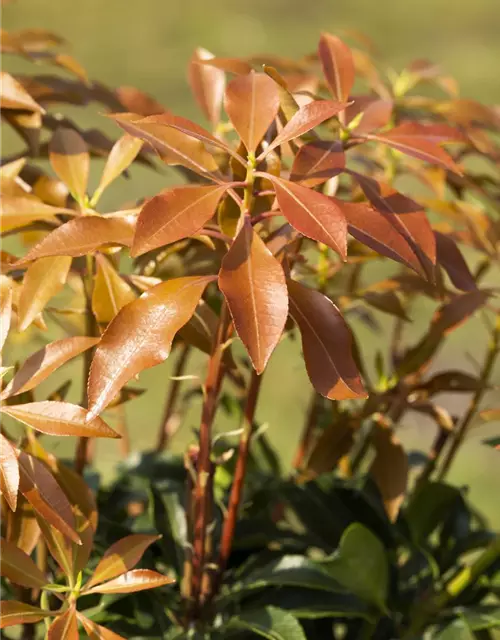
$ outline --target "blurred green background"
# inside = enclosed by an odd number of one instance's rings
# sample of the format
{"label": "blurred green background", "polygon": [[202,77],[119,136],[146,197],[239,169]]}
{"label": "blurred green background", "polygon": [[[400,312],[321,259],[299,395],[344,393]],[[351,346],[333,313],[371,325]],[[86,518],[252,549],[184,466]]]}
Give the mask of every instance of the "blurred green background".
{"label": "blurred green background", "polygon": [[[221,56],[241,56],[263,52],[299,56],[314,51],[321,30],[341,34],[343,29],[355,29],[368,35],[378,48],[377,59],[397,69],[416,58],[427,58],[439,63],[460,82],[461,95],[491,104],[500,103],[500,79],[497,72],[500,55],[500,8],[498,0],[476,0],[472,2],[453,2],[449,0],[355,0],[339,2],[324,0],[255,0],[245,3],[232,0],[80,0],[13,0],[3,8],[3,28],[10,30],[40,26],[54,31],[70,42],[69,52],[87,69],[90,77],[113,86],[132,85],[150,93],[171,110],[201,121],[201,117],[191,97],[186,79],[187,64],[195,46],[202,46]],[[287,342],[280,344],[270,364],[257,414],[258,420],[268,423],[270,437],[286,466],[293,455],[311,391],[300,356],[300,344]],[[473,430],[454,466],[451,478],[457,483],[471,486],[471,496],[498,528],[500,525],[497,493],[500,479],[499,453],[482,445],[482,440],[498,432],[498,423]],[[127,414],[133,449],[149,449],[154,443],[172,363],[168,362],[140,375],[139,385],[151,390],[127,406]],[[439,355],[436,369],[459,365],[474,372],[474,361],[481,362],[486,340],[484,327],[478,318],[457,331]],[[102,201],[104,207],[111,207],[128,200],[153,194],[177,178],[172,170],[159,175],[136,166],[132,171],[132,180],[119,179]],[[409,415],[400,431],[407,448],[426,448],[433,435],[432,424],[421,417]],[[70,365],[43,384],[38,391],[40,399],[68,377],[73,383],[70,399],[78,402],[81,379],[79,362]],[[48,340],[44,334],[31,330],[15,338],[10,348],[10,359],[37,350]],[[193,429],[198,424],[200,404],[196,400],[171,445],[179,452],[194,438]],[[117,442],[97,442],[97,462],[106,478],[121,455]],[[94,105],[86,115],[74,110],[76,121],[83,126],[99,126],[116,135]],[[383,344],[380,336],[353,325],[367,357]],[[414,337],[432,313],[433,306],[424,302],[412,315],[418,322],[408,330]],[[204,376],[204,359],[196,356],[190,360],[187,373]],[[463,405],[462,397],[439,398],[443,405],[456,411]],[[238,427],[219,412],[216,427],[223,431]],[[61,454],[69,453],[73,445],[69,440],[51,441]],[[29,67],[6,57],[4,67],[8,70],[23,71]],[[376,314],[383,330],[390,329],[392,318]],[[3,141],[6,151],[18,142],[8,131]],[[96,180],[102,167],[97,160],[92,178]],[[500,384],[500,370],[496,367],[495,382]],[[55,328],[51,337],[64,335]],[[464,347],[472,358],[464,358]]]}

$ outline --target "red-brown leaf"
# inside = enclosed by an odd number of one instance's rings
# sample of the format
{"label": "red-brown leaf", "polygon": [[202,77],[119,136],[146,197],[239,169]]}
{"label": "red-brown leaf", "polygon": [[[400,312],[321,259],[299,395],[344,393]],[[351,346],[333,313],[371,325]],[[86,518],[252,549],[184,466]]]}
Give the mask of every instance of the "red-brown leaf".
{"label": "red-brown leaf", "polygon": [[487,290],[476,290],[455,297],[452,301],[440,307],[436,312],[433,318],[431,330],[437,334],[446,335],[464,322],[480,308],[484,305],[487,300],[491,295],[491,292]]}
{"label": "red-brown leaf", "polygon": [[352,355],[352,339],[350,331],[339,310],[328,298],[319,292],[289,279],[287,282],[290,299],[290,313],[300,329],[306,367],[311,381],[317,392],[328,398],[337,400],[367,397]]}
{"label": "red-brown leaf", "polygon": [[76,609],[73,605],[63,613],[55,618],[47,632],[47,640],[78,640],[79,638],[78,628],[76,614]]}
{"label": "red-brown leaf", "polygon": [[325,33],[321,36],[318,48],[318,53],[321,63],[326,81],[333,95],[337,100],[344,101],[348,98],[355,79],[355,70],[353,57],[350,48],[341,40],[337,37],[327,33]]}
{"label": "red-brown leaf", "polygon": [[226,87],[224,107],[236,131],[245,145],[247,151],[253,153],[277,114],[280,106],[279,92],[276,83],[265,74],[252,72],[235,78]]}
{"label": "red-brown leaf", "polygon": [[123,574],[118,577],[90,589],[86,593],[94,593],[109,594],[137,592],[162,586],[175,582],[175,579],[163,575],[155,571],[143,569],[136,569]]}
{"label": "red-brown leaf", "polygon": [[401,443],[392,430],[376,424],[372,437],[376,453],[375,458],[371,466],[370,471],[381,494],[388,517],[392,522],[396,520],[407,489],[409,465],[407,455]]}
{"label": "red-brown leaf", "polygon": [[44,464],[34,457],[22,451],[18,455],[20,475],[20,490],[43,520],[57,529],[73,542],[80,543],[80,539],[75,530],[75,519],[68,499]]}
{"label": "red-brown leaf", "polygon": [[1,542],[2,553],[0,560],[0,574],[8,579],[15,584],[31,588],[37,589],[45,585],[48,581],[44,575],[29,556],[15,545],[2,537]]}
{"label": "red-brown leaf", "polygon": [[0,277],[0,351],[2,350],[10,328],[12,312],[12,302],[13,298],[12,281],[6,276],[2,274]]}
{"label": "red-brown leaf", "polygon": [[92,253],[100,248],[115,245],[131,246],[137,218],[131,214],[123,217],[106,217],[90,215],[76,218],[60,226],[49,234],[29,251],[25,257],[18,261],[17,265],[21,265],[36,259],[57,256],[66,256],[77,257]]}
{"label": "red-brown leaf", "polygon": [[83,203],[87,187],[90,165],[90,158],[86,144],[82,137],[74,130],[68,128],[60,127],[55,132],[50,142],[49,149],[49,158],[53,169],[57,175],[66,185],[72,194],[78,202]]}
{"label": "red-brown leaf", "polygon": [[85,616],[78,612],[77,613],[77,617],[84,629],[88,637],[92,640],[125,640],[123,637],[106,628],[102,626],[97,624]]}
{"label": "red-brown leaf", "polygon": [[121,86],[115,92],[119,100],[123,106],[126,112],[138,114],[140,116],[145,117],[165,112],[166,110],[162,105],[149,95],[133,87],[127,86]]}
{"label": "red-brown leaf", "polygon": [[17,498],[19,487],[20,477],[17,457],[14,449],[9,441],[4,435],[0,433],[0,491],[10,508],[15,511],[17,507]]}
{"label": "red-brown leaf", "polygon": [[455,287],[463,291],[472,291],[478,288],[473,276],[468,267],[460,251],[452,238],[434,230],[436,240],[437,254],[437,261],[444,269],[450,278]]}
{"label": "red-brown leaf", "polygon": [[3,406],[0,411],[44,434],[62,436],[93,437],[121,438],[119,434],[114,431],[99,417],[88,418],[87,410],[79,406],[64,402],[50,401],[42,401],[10,406]]}
{"label": "red-brown leaf", "polygon": [[325,182],[343,171],[345,167],[345,155],[343,149],[342,144],[337,141],[317,141],[301,146],[295,157],[291,170],[290,179],[301,184],[306,187],[314,187]]}
{"label": "red-brown leaf", "polygon": [[272,352],[280,340],[287,319],[288,307],[288,298],[284,273],[280,264],[267,248],[262,240],[254,231],[247,219],[223,260],[219,276],[219,287],[225,296],[237,332],[248,352],[254,367],[259,374],[263,371]]}
{"label": "red-brown leaf", "polygon": [[229,185],[210,185],[208,186],[186,186],[173,188],[148,200],[140,212],[131,253],[134,257],[161,246],[172,243],[195,234],[212,218],[221,197]]}
{"label": "red-brown leaf", "polygon": [[27,359],[11,381],[4,390],[1,395],[2,398],[11,397],[32,389],[46,379],[49,375],[68,361],[95,345],[99,339],[91,337],[79,337],[74,337],[66,338],[52,342],[33,354]]}
{"label": "red-brown leaf", "polygon": [[2,233],[24,227],[36,220],[43,220],[55,221],[57,214],[63,213],[67,215],[74,215],[75,211],[56,206],[52,206],[41,201],[37,198],[31,195],[14,195],[8,194],[5,189],[0,199],[1,210],[0,223],[0,228]]}
{"label": "red-brown leaf", "polygon": [[347,244],[347,224],[344,214],[334,200],[322,194],[301,185],[266,174],[261,174],[273,183],[279,207],[283,214],[294,228],[305,236],[325,244],[337,252],[344,259],[346,258]]}
{"label": "red-brown leaf", "polygon": [[369,103],[363,111],[363,114],[361,120],[358,125],[354,128],[353,133],[356,135],[365,135],[388,125],[390,121],[393,109],[393,102],[389,100],[374,100]]}
{"label": "red-brown leaf", "polygon": [[147,548],[152,544],[158,540],[160,536],[141,534],[133,534],[121,539],[109,547],[98,564],[91,578],[84,589],[87,591],[92,587],[121,575],[130,570],[139,562]]}
{"label": "red-brown leaf", "polygon": [[331,118],[336,115],[347,107],[347,103],[327,100],[317,100],[302,106],[288,122],[282,130],[266,149],[262,156],[264,156],[274,148],[298,137],[306,133],[326,120]]}
{"label": "red-brown leaf", "polygon": [[54,615],[50,611],[46,611],[37,607],[32,606],[25,603],[13,600],[2,600],[0,603],[1,610],[0,623],[0,628],[5,628],[11,626],[22,624],[32,624],[38,622],[44,618]]}
{"label": "red-brown leaf", "polygon": [[188,76],[192,91],[200,107],[204,114],[211,123],[214,128],[219,121],[222,102],[224,94],[225,80],[225,75],[223,70],[201,63],[204,60],[209,60],[214,57],[210,52],[202,48],[197,48],[192,57],[189,65]]}
{"label": "red-brown leaf", "polygon": [[195,276],[170,280],[149,289],[135,301],[125,306],[110,324],[98,344],[91,368],[88,384],[88,392],[90,407],[89,419],[98,415],[113,399],[121,388],[133,377],[143,370],[154,366],[162,362],[168,357],[173,339],[178,330],[187,323],[193,314],[203,292],[208,283],[214,278],[210,276]]}
{"label": "red-brown leaf", "polygon": [[427,162],[431,164],[435,164],[458,174],[462,175],[461,169],[454,161],[449,154],[434,142],[420,135],[417,135],[403,123],[403,124],[390,130],[386,133],[377,135],[367,134],[367,139],[375,140],[386,144],[398,151]]}

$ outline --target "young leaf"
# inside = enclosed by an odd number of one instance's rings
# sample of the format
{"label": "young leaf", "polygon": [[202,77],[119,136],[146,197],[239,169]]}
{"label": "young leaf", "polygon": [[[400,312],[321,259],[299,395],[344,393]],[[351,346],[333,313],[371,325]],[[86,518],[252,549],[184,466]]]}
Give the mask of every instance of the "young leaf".
{"label": "young leaf", "polygon": [[47,640],[78,640],[79,637],[76,614],[76,610],[74,606],[70,606],[66,611],[54,619],[47,632]]}
{"label": "young leaf", "polygon": [[352,355],[352,337],[349,329],[337,307],[325,296],[319,292],[289,279],[287,282],[290,299],[290,314],[298,325],[301,332],[305,363],[312,384],[321,395],[336,400],[367,397]]}
{"label": "young leaf", "polygon": [[29,556],[15,545],[2,537],[1,542],[2,552],[0,560],[0,574],[6,577],[15,584],[26,587],[38,589],[44,586],[48,581],[44,575]]}
{"label": "young leaf", "polygon": [[80,540],[75,530],[75,519],[68,499],[44,464],[33,456],[21,451],[18,456],[20,475],[20,491],[30,503],[35,511],[39,514],[44,522],[51,525],[71,540],[79,544]]}
{"label": "young leaf", "polygon": [[59,566],[66,577],[75,577],[75,570],[73,560],[73,553],[75,548],[81,549],[84,545],[82,540],[82,545],[75,545],[57,529],[48,522],[46,518],[37,512],[35,516],[44,541],[50,553]]}
{"label": "young leaf", "polygon": [[326,81],[334,97],[340,101],[346,101],[348,98],[355,80],[355,70],[353,57],[350,48],[341,40],[337,37],[327,33],[323,33],[320,39],[318,49],[318,53],[321,63]]}
{"label": "young leaf", "polygon": [[85,141],[75,130],[67,128],[61,127],[56,130],[49,144],[49,158],[53,169],[57,175],[67,186],[78,203],[83,204],[86,192],[90,165],[90,158]]}
{"label": "young leaf", "polygon": [[484,305],[491,293],[489,290],[476,290],[460,295],[458,295],[449,302],[439,308],[434,315],[432,322],[431,331],[439,335],[446,335],[464,322],[480,308]]}
{"label": "young leaf", "polygon": [[316,100],[301,107],[294,116],[290,119],[282,130],[266,149],[262,156],[265,156],[270,151],[276,147],[284,144],[306,133],[328,119],[333,117],[346,108],[346,103],[327,100]]}
{"label": "young leaf", "polygon": [[353,134],[358,135],[363,135],[386,126],[389,124],[393,110],[393,102],[389,100],[372,100],[363,111],[361,120],[357,126],[353,129]]}
{"label": "young leaf", "polygon": [[280,264],[267,248],[262,240],[254,231],[247,218],[223,260],[219,276],[219,287],[226,299],[237,332],[247,350],[255,369],[259,374],[263,371],[272,352],[280,340],[287,319],[288,307],[288,299],[284,273]]}
{"label": "young leaf", "polygon": [[125,305],[135,300],[136,296],[133,290],[117,272],[107,258],[100,254],[96,254],[97,269],[92,296],[92,309],[96,318],[99,323],[109,323]]}
{"label": "young leaf", "polygon": [[145,117],[166,112],[165,107],[149,95],[141,91],[134,87],[126,86],[120,86],[115,92],[119,100],[123,106],[126,112],[138,114],[140,116]]}
{"label": "young leaf", "polygon": [[66,256],[77,257],[92,253],[101,248],[107,246],[115,245],[131,246],[135,229],[136,217],[132,214],[122,217],[106,217],[91,215],[76,218],[62,225],[46,236],[28,252],[26,256],[18,261],[17,265],[21,265],[36,259],[58,256]]}
{"label": "young leaf", "polygon": [[21,493],[17,497],[17,507],[15,512],[7,510],[4,516],[5,537],[28,555],[32,553],[35,548],[40,536],[40,530],[37,523],[34,511],[29,503]]}
{"label": "young leaf", "polygon": [[106,628],[102,626],[97,624],[82,614],[77,611],[77,617],[84,629],[88,637],[92,640],[125,640],[123,637]]}
{"label": "young leaf", "polygon": [[337,141],[316,141],[301,146],[294,159],[290,175],[290,179],[295,182],[299,182],[302,186],[312,188],[323,183],[342,172],[345,167],[345,155],[341,144]]}
{"label": "young leaf", "polygon": [[27,329],[37,316],[44,308],[47,302],[63,288],[72,262],[71,257],[49,257],[36,260],[28,268],[24,277],[18,307],[19,332]]}
{"label": "young leaf", "polygon": [[20,478],[18,462],[15,451],[10,442],[1,432],[0,435],[0,491],[12,511],[15,511],[17,507],[17,500]]}
{"label": "young leaf", "polygon": [[42,401],[10,406],[3,406],[0,411],[31,427],[37,431],[50,435],[88,437],[99,437],[120,438],[121,436],[114,431],[99,417],[89,419],[87,410],[79,406],[64,402],[48,401]]}
{"label": "young leaf", "polygon": [[465,261],[460,251],[452,238],[439,232],[433,231],[436,239],[437,261],[444,269],[450,278],[455,287],[463,291],[472,291],[477,289],[476,282]]}
{"label": "young leaf", "polygon": [[249,632],[253,635],[260,636],[272,640],[306,640],[306,636],[300,624],[292,614],[280,608],[271,606],[268,606],[262,609],[255,609],[245,610],[230,619],[226,628],[229,630],[239,630],[245,632]]}
{"label": "young leaf", "polygon": [[0,74],[0,105],[2,109],[18,109],[45,113],[44,109],[36,102],[20,83],[15,80],[9,73],[2,71]]}
{"label": "young leaf", "polygon": [[392,430],[377,424],[372,434],[372,438],[376,453],[375,458],[370,468],[370,472],[380,491],[389,518],[393,523],[397,519],[401,505],[404,499],[407,487],[409,467],[407,455],[401,443]]}
{"label": "young leaf", "polygon": [[188,322],[194,311],[207,284],[214,279],[210,276],[195,276],[169,280],[150,289],[133,302],[125,306],[109,325],[97,347],[91,367],[88,385],[88,392],[90,408],[88,419],[94,418],[111,402],[120,389],[133,377],[143,370],[154,366],[162,362],[168,357],[173,339],[178,330]]}
{"label": "young leaf", "polygon": [[406,122],[382,134],[367,134],[365,138],[384,143],[396,150],[416,158],[442,167],[460,175],[463,175],[461,169],[454,161],[449,154],[436,144],[435,142],[415,133],[412,128],[407,126]]}
{"label": "young leaf", "polygon": [[249,153],[253,153],[269,127],[278,113],[280,102],[278,88],[274,81],[265,74],[258,74],[253,71],[247,75],[238,76],[231,81],[226,88],[224,104],[226,112]]}
{"label": "young leaf", "polygon": [[118,541],[109,547],[98,564],[92,576],[86,586],[85,591],[89,590],[94,586],[110,580],[129,571],[139,562],[147,548],[152,544],[158,540],[160,536],[141,534],[132,534]]}
{"label": "young leaf", "polygon": [[75,211],[43,203],[37,198],[33,196],[23,195],[10,195],[4,192],[0,199],[1,210],[0,223],[1,232],[5,233],[12,230],[24,227],[36,220],[41,220],[56,221],[56,215],[62,213],[69,215],[75,215]]}
{"label": "young leaf", "polygon": [[155,571],[143,569],[136,569],[125,573],[115,578],[90,589],[85,593],[98,593],[105,594],[128,593],[141,591],[158,587],[174,583],[175,579],[163,575]]}
{"label": "young leaf", "polygon": [[50,343],[30,356],[24,363],[14,377],[1,394],[1,398],[11,397],[30,390],[34,388],[65,363],[95,345],[99,339],[90,337],[69,337]]}
{"label": "young leaf", "polygon": [[22,624],[32,624],[38,622],[44,618],[52,616],[53,612],[44,610],[27,604],[26,603],[13,600],[2,600],[0,603],[1,612],[0,621],[0,628],[5,628],[11,626]]}
{"label": "young leaf", "polygon": [[176,187],[154,197],[147,201],[141,211],[137,222],[137,226],[131,253],[134,257],[161,246],[172,243],[195,234],[211,219],[222,195],[231,185],[192,186]]}
{"label": "young leaf", "polygon": [[132,164],[141,149],[144,142],[125,133],[113,146],[109,154],[98,186],[92,198],[92,203],[95,204],[105,189],[122,173]]}
{"label": "young leaf", "polygon": [[12,281],[6,276],[2,274],[0,276],[0,352],[3,348],[10,328],[12,311],[12,298],[13,300]]}
{"label": "young leaf", "polygon": [[203,60],[208,60],[215,57],[210,52],[202,48],[197,48],[194,53],[189,65],[188,76],[192,91],[201,109],[214,128],[218,124],[220,117],[220,110],[224,94],[225,80],[225,76],[224,71],[213,66],[206,65],[199,63]]}
{"label": "young leaf", "polygon": [[328,197],[311,189],[280,178],[275,177],[263,172],[262,176],[268,179],[273,183],[279,207],[286,218],[294,228],[305,236],[329,246],[345,260],[347,249],[347,223],[344,215],[335,201]]}

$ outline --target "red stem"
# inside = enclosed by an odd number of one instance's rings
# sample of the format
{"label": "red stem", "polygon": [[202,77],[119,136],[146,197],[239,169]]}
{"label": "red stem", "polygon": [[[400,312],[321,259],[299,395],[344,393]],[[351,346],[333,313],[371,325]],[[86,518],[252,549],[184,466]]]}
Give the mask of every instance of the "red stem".
{"label": "red stem", "polygon": [[293,467],[298,471],[302,469],[305,459],[305,457],[309,451],[312,439],[317,422],[319,409],[318,395],[313,391],[311,398],[303,431],[300,443],[293,461]]}

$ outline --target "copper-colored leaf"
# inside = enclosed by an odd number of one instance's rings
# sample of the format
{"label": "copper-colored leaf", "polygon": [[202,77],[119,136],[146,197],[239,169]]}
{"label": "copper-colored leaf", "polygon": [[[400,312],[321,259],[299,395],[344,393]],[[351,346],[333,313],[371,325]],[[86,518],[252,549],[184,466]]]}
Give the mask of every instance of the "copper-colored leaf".
{"label": "copper-colored leaf", "polygon": [[245,61],[238,58],[218,57],[203,59],[202,64],[215,67],[221,70],[239,75],[249,74],[253,69],[252,65]]}
{"label": "copper-colored leaf", "polygon": [[330,299],[315,290],[289,279],[287,282],[290,299],[290,313],[300,329],[306,367],[311,381],[318,393],[331,399],[363,398],[367,397],[351,352],[353,343],[350,331],[340,312]]}
{"label": "copper-colored leaf", "polygon": [[54,619],[47,632],[47,640],[78,640],[79,638],[78,628],[76,614],[76,610],[74,606],[70,606],[66,611]]}
{"label": "copper-colored leaf", "polygon": [[21,493],[17,497],[17,507],[15,512],[9,510],[3,517],[3,526],[5,533],[5,537],[28,555],[32,553],[40,536],[40,532],[33,509],[29,503]]}
{"label": "copper-colored leaf", "polygon": [[103,323],[108,323],[114,318],[123,306],[136,299],[136,295],[130,285],[119,275],[110,262],[103,255],[97,254],[96,258],[97,264],[97,269],[92,296],[92,310],[98,322]]}
{"label": "copper-colored leaf", "polygon": [[[135,114],[116,114],[112,116],[120,127],[130,134],[139,138],[150,144],[160,155],[164,161],[170,164],[180,164],[203,176],[210,176],[212,172],[217,171],[218,167],[216,161],[206,148],[203,142],[195,137],[193,133],[187,134],[175,127],[170,125],[174,117],[167,114],[160,116],[152,116],[142,119]],[[211,137],[208,131],[207,136]]]}
{"label": "copper-colored leaf", "polygon": [[10,508],[15,511],[17,507],[17,498],[20,480],[18,463],[15,451],[10,442],[4,435],[0,433],[0,491]]}
{"label": "copper-colored leaf", "polygon": [[101,437],[120,438],[119,434],[113,431],[99,416],[89,420],[87,410],[79,406],[64,402],[48,401],[41,401],[24,404],[9,406],[3,406],[0,411],[38,431],[50,435],[88,437]]}
{"label": "copper-colored leaf", "polygon": [[109,547],[98,564],[92,576],[86,586],[85,590],[121,575],[130,570],[139,562],[147,548],[152,544],[158,540],[160,536],[141,534],[132,534],[118,541]]}
{"label": "copper-colored leaf", "polygon": [[278,89],[276,83],[265,74],[252,72],[235,78],[227,85],[224,103],[226,111],[236,131],[240,137],[249,153],[253,153],[269,127],[278,113],[280,102]]}
{"label": "copper-colored leaf", "polygon": [[0,603],[1,612],[0,621],[0,628],[5,628],[11,626],[22,624],[32,624],[38,622],[44,618],[51,616],[54,613],[26,604],[26,603],[13,600],[2,600]]}
{"label": "copper-colored leaf", "polygon": [[1,542],[2,553],[0,560],[0,571],[1,575],[6,577],[15,584],[31,588],[39,588],[45,585],[48,581],[44,575],[29,556],[15,545],[2,537]]}
{"label": "copper-colored leaf", "polygon": [[280,264],[265,245],[261,238],[255,233],[248,218],[241,229],[223,260],[219,276],[219,287],[225,296],[237,332],[248,352],[254,367],[259,374],[263,371],[272,352],[280,340],[287,319],[288,307],[288,299],[284,273]]}
{"label": "copper-colored leaf", "polygon": [[35,516],[44,542],[47,546],[50,553],[61,569],[65,576],[69,578],[72,576],[76,578],[74,569],[73,554],[75,548],[81,549],[84,545],[82,539],[80,538],[82,544],[78,545],[74,544],[56,528],[49,523],[48,519],[37,512]]}
{"label": "copper-colored leaf", "polygon": [[192,57],[189,66],[189,71],[188,76],[192,91],[200,107],[204,114],[215,128],[220,118],[220,111],[224,93],[225,81],[225,76],[224,71],[214,66],[201,64],[201,61],[210,59],[214,57],[210,52],[202,48],[197,48]]}
{"label": "copper-colored leaf", "polygon": [[194,276],[170,280],[151,288],[135,301],[125,306],[110,324],[98,344],[91,368],[88,384],[88,394],[91,411],[89,415],[89,419],[99,414],[111,401],[122,387],[133,377],[145,369],[161,363],[168,357],[173,339],[178,330],[190,319],[206,286],[214,278],[210,276]]}
{"label": "copper-colored leaf", "polygon": [[279,207],[283,214],[294,228],[305,236],[325,244],[333,249],[344,259],[346,258],[347,244],[347,224],[345,216],[335,201],[328,197],[304,186],[283,179],[277,178],[267,173],[263,175],[273,183]]}
{"label": "copper-colored leaf", "polygon": [[172,243],[196,233],[212,218],[219,201],[225,191],[231,185],[211,185],[209,186],[189,186],[177,187],[151,198],[144,206],[139,216],[131,254],[136,256],[161,246]]}
{"label": "copper-colored leaf", "polygon": [[131,246],[136,222],[136,217],[131,214],[121,217],[106,217],[90,215],[76,218],[62,225],[53,231],[30,250],[25,257],[18,261],[18,265],[24,264],[35,259],[57,256],[68,256],[77,257],[92,253],[105,246],[116,245]]}
{"label": "copper-colored leaf", "polygon": [[10,195],[4,192],[0,198],[1,214],[0,220],[2,233],[23,227],[28,225],[35,220],[45,220],[56,221],[56,214],[62,213],[74,215],[74,211],[60,207],[56,207],[43,203],[39,199],[27,194],[23,196]]}
{"label": "copper-colored leaf", "polygon": [[441,166],[460,175],[462,174],[460,167],[456,164],[449,154],[434,142],[421,135],[416,135],[416,133],[404,123],[383,134],[368,134],[366,138],[385,143],[396,150],[429,163]]}
{"label": "copper-colored leaf", "polygon": [[3,348],[11,325],[12,305],[13,294],[12,287],[12,280],[3,274],[0,277],[0,352]]}
{"label": "copper-colored leaf", "polygon": [[321,36],[318,48],[318,53],[322,66],[324,75],[328,85],[333,95],[337,100],[344,101],[348,98],[355,79],[355,70],[353,57],[350,48],[341,40],[337,37],[327,33],[325,33]]}
{"label": "copper-colored leaf", "polygon": [[274,148],[298,137],[304,134],[317,126],[326,120],[333,117],[346,108],[347,103],[327,100],[317,100],[302,106],[288,122],[278,135],[266,149],[264,155]]}
{"label": "copper-colored leaf", "polygon": [[109,154],[98,186],[92,198],[92,203],[95,204],[102,193],[112,182],[132,164],[141,149],[144,142],[125,133],[113,146]]}
{"label": "copper-colored leaf", "polygon": [[163,575],[155,571],[143,569],[136,569],[125,573],[114,579],[99,585],[90,589],[87,593],[97,593],[108,594],[137,592],[162,586],[175,582],[175,579]]}
{"label": "copper-colored leaf", "polygon": [[20,83],[15,80],[9,73],[2,71],[0,74],[0,105],[2,109],[20,109],[44,113],[43,109],[31,96]]}
{"label": "copper-colored leaf", "polygon": [[53,169],[57,175],[67,186],[72,194],[79,203],[83,203],[86,193],[90,164],[90,158],[85,141],[75,130],[67,128],[60,127],[55,132],[50,142],[49,149],[49,158]]}
{"label": "copper-colored leaf", "polygon": [[337,141],[317,141],[301,146],[295,157],[291,170],[290,179],[295,182],[299,182],[306,187],[314,187],[323,183],[342,172],[345,167],[345,156],[341,142]]}
{"label": "copper-colored leaf", "polygon": [[95,345],[99,339],[90,337],[78,337],[66,338],[52,342],[33,354],[27,359],[11,381],[4,390],[1,395],[2,398],[10,397],[32,389],[46,379],[49,375],[68,361]]}
{"label": "copper-colored leaf", "polygon": [[119,100],[122,104],[127,112],[131,113],[135,113],[143,117],[162,113],[166,111],[165,107],[150,96],[134,87],[126,86],[120,86],[115,92]]}
{"label": "copper-colored leaf", "polygon": [[376,453],[375,458],[371,466],[370,471],[380,491],[388,515],[391,521],[396,521],[407,487],[409,466],[407,456],[401,443],[392,430],[384,426],[377,424],[372,433],[372,438]]}
{"label": "copper-colored leaf", "polygon": [[436,242],[438,264],[442,266],[450,278],[453,284],[459,289],[465,291],[472,291],[478,288],[473,276],[468,267],[460,251],[452,238],[439,232],[434,231]]}
{"label": "copper-colored leaf", "polygon": [[88,637],[92,640],[125,640],[123,637],[106,628],[102,626],[97,624],[82,614],[77,611],[77,617],[84,629]]}
{"label": "copper-colored leaf", "polygon": [[363,110],[361,120],[358,125],[354,128],[353,133],[357,135],[364,135],[386,126],[389,124],[393,110],[393,102],[389,100],[373,100]]}
{"label": "copper-colored leaf", "polygon": [[445,335],[449,333],[464,322],[480,308],[484,305],[491,293],[489,290],[476,290],[460,295],[458,295],[449,302],[445,304],[438,309],[433,317],[431,331],[436,333]]}
{"label": "copper-colored leaf", "polygon": [[26,271],[22,285],[18,308],[19,331],[27,329],[36,317],[44,308],[47,302],[61,290],[65,283],[72,261],[71,257],[49,257],[39,259],[32,263]]}
{"label": "copper-colored leaf", "polygon": [[75,519],[69,501],[45,465],[36,458],[22,451],[18,455],[20,475],[20,491],[30,503],[35,511],[39,514],[44,522],[53,526],[71,540],[77,543],[81,542],[75,530]]}

